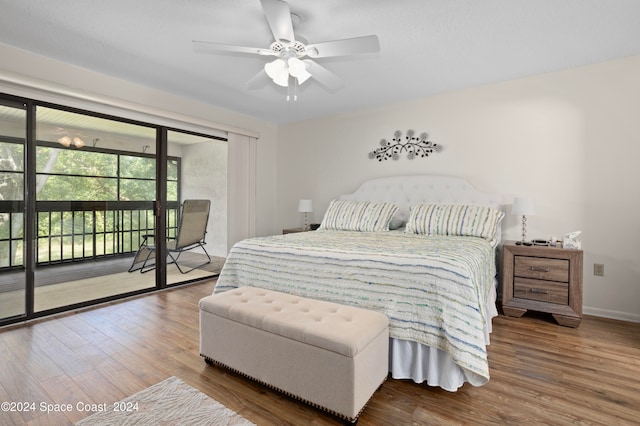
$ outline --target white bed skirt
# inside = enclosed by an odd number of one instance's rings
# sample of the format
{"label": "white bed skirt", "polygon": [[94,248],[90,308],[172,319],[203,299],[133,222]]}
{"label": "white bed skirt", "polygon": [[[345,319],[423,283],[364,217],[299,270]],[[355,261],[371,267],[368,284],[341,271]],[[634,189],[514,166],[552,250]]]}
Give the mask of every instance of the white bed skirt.
{"label": "white bed skirt", "polygon": [[[466,382],[476,386],[486,385],[487,379],[459,367],[446,352],[410,341],[390,338],[389,351],[389,370],[394,379],[411,379],[417,383],[425,382],[431,386],[436,386],[451,392],[455,392]],[[493,318],[498,315],[496,304],[496,286],[492,286],[492,290],[488,297],[486,306],[487,318],[485,326],[485,343],[489,344]]]}

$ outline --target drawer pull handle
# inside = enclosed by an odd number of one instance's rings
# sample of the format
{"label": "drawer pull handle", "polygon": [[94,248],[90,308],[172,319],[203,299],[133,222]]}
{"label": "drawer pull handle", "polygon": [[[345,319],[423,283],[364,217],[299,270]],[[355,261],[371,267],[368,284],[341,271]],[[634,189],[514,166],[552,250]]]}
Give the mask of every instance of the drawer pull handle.
{"label": "drawer pull handle", "polygon": [[531,266],[530,269],[531,271],[542,272],[550,272],[550,268],[544,267]]}
{"label": "drawer pull handle", "polygon": [[550,292],[545,290],[534,288],[530,288],[529,292],[533,293],[546,294],[548,295],[549,293]]}

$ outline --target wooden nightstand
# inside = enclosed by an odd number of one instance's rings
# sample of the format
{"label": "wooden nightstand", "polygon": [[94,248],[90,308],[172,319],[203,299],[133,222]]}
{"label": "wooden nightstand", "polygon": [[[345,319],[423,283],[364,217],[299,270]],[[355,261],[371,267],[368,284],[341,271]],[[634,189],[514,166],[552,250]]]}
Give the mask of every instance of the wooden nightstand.
{"label": "wooden nightstand", "polygon": [[514,241],[508,241],[503,244],[502,284],[502,307],[506,316],[520,317],[528,310],[538,311],[552,314],[558,323],[565,326],[576,327],[580,325],[582,314],[583,250],[565,249],[558,247],[516,245]]}
{"label": "wooden nightstand", "polygon": [[283,229],[282,233],[285,234],[293,233],[304,232],[310,231],[310,229],[308,230],[303,229],[305,228],[300,227],[299,228],[295,228]]}

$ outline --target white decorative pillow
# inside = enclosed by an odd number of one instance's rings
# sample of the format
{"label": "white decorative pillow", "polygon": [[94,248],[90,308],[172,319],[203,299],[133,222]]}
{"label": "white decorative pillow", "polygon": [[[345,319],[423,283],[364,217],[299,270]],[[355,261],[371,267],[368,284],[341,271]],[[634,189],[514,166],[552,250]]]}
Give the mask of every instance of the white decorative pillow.
{"label": "white decorative pillow", "polygon": [[405,232],[417,234],[431,235],[472,236],[487,239],[494,247],[498,244],[495,239],[498,225],[505,215],[502,211],[487,206],[467,205],[444,205],[420,204],[412,207],[410,213]]}
{"label": "white decorative pillow", "polygon": [[389,224],[389,230],[396,230],[401,228],[405,225],[405,221],[401,219],[396,218],[392,218]]}
{"label": "white decorative pillow", "polygon": [[373,232],[388,231],[391,219],[398,209],[396,205],[392,203],[360,201],[332,200],[326,212],[319,229]]}

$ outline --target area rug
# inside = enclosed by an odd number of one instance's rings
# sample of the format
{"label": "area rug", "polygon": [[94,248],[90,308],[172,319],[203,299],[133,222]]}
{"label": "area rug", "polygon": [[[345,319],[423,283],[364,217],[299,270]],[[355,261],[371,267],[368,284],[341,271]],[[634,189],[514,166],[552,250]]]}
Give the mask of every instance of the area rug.
{"label": "area rug", "polygon": [[[240,415],[175,377],[171,377],[114,404],[108,405],[106,411],[96,413],[80,421],[76,425],[88,426],[101,425],[196,425],[234,425],[255,425],[244,418]],[[116,407],[123,411],[115,411]]]}

